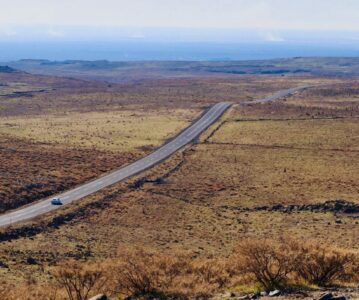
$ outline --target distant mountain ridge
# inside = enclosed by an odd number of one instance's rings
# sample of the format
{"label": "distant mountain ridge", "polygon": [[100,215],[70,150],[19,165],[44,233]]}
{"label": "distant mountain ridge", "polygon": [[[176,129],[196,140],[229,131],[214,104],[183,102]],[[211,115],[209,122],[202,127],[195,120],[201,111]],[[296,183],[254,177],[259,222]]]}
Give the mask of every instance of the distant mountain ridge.
{"label": "distant mountain ridge", "polygon": [[8,66],[0,66],[0,73],[14,73],[18,72],[17,70]]}
{"label": "distant mountain ridge", "polygon": [[172,78],[181,78],[185,76],[216,76],[265,75],[287,76],[296,75],[332,76],[337,77],[359,77],[359,57],[295,57],[288,58],[265,60],[217,61],[120,61],[98,60],[91,61],[87,60],[63,60],[53,61],[45,59],[29,59],[3,63],[10,67],[24,72],[41,75],[61,76],[87,80],[94,80],[115,83],[121,83],[132,82],[140,80]]}

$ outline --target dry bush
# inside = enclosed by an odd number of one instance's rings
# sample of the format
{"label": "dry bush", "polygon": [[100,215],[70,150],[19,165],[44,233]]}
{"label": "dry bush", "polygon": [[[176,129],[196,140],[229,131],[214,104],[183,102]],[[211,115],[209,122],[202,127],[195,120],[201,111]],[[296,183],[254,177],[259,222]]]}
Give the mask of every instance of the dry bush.
{"label": "dry bush", "polygon": [[273,289],[285,287],[289,279],[289,274],[293,272],[295,267],[295,259],[292,253],[292,243],[275,242],[268,240],[261,241],[255,240],[244,240],[239,246],[236,251],[236,258],[237,256],[239,270],[246,274],[250,275],[268,291]]}
{"label": "dry bush", "polygon": [[179,253],[163,254],[147,252],[143,250],[122,253],[117,268],[117,289],[120,293],[125,295],[139,298],[144,297],[174,297],[179,298],[198,297],[207,298],[226,287],[229,282],[229,276],[226,272],[225,263],[214,260],[195,259],[188,253]]}
{"label": "dry bush", "polygon": [[87,300],[91,292],[100,292],[105,285],[108,279],[102,267],[98,264],[94,265],[86,265],[78,263],[79,262],[70,261],[58,268],[54,274],[55,279],[61,288],[65,289],[69,300]]}
{"label": "dry bush", "polygon": [[117,269],[117,279],[116,279],[118,291],[123,294],[136,297],[147,296],[154,296],[159,297],[168,291],[175,277],[179,275],[182,271],[182,268],[186,268],[187,262],[181,257],[171,257],[162,255],[158,255],[142,250],[138,250],[133,252],[125,252],[121,253],[121,260],[118,264]]}
{"label": "dry bush", "polygon": [[309,283],[321,286],[327,286],[341,280],[348,282],[353,278],[356,271],[350,272],[350,268],[355,262],[357,258],[354,254],[338,250],[327,245],[322,245],[315,243],[302,245],[297,254],[297,264],[296,271],[300,277]]}
{"label": "dry bush", "polygon": [[43,286],[31,281],[28,285],[5,288],[6,292],[0,293],[0,298],[9,300],[22,299],[30,300],[37,299],[57,300],[61,299],[78,300],[86,300],[91,294],[104,292],[108,295],[119,296],[128,296],[134,299],[163,299],[167,298],[186,299],[190,298],[207,299],[229,287],[259,284],[267,290],[280,289],[286,288],[290,284],[303,283],[303,279],[310,284],[325,285],[333,283],[354,283],[359,281],[359,265],[358,256],[326,246],[313,243],[304,245],[287,238],[275,241],[271,240],[260,241],[251,239],[243,241],[236,250],[232,257],[219,259],[195,258],[192,253],[179,252],[165,253],[151,252],[143,250],[127,251],[120,252],[117,261],[112,259],[98,265],[86,263],[82,264],[71,261],[59,267],[53,274],[57,284]]}
{"label": "dry bush", "polygon": [[283,238],[277,241],[268,240],[264,241],[251,240],[247,240],[241,243],[236,252],[236,257],[239,269],[245,273],[250,275],[267,290],[286,287],[289,283],[301,283],[303,280],[308,283],[320,286],[327,286],[336,282],[353,283],[358,277],[358,257],[347,251],[339,250],[329,245],[325,245],[312,242],[304,245],[296,241],[289,238]]}

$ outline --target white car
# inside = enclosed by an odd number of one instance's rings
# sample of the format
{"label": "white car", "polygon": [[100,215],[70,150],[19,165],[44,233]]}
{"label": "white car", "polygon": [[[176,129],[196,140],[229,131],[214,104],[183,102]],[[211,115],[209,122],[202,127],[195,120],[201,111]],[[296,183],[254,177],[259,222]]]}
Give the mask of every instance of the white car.
{"label": "white car", "polygon": [[54,205],[62,205],[63,204],[60,198],[54,198],[51,200],[51,204]]}

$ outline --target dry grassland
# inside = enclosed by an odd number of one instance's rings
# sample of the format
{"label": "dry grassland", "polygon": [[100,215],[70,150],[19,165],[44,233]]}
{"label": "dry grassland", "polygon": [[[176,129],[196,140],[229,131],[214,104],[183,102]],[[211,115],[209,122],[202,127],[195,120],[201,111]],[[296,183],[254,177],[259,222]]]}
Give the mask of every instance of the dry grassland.
{"label": "dry grassland", "polygon": [[233,144],[248,146],[253,146],[291,148],[306,148],[320,150],[359,151],[359,134],[358,119],[355,118],[351,119],[315,119],[293,120],[274,120],[226,122],[217,134],[208,140],[210,143]]}
{"label": "dry grassland", "polygon": [[133,111],[99,112],[77,113],[69,113],[64,115],[50,114],[42,116],[18,117],[1,118],[0,123],[0,132],[7,135],[36,142],[61,145],[64,147],[70,147],[93,148],[118,152],[126,152],[145,147],[149,149],[161,145],[165,139],[172,137],[174,133],[178,132],[183,128],[189,125],[190,121],[199,113],[193,110],[162,110],[153,111]]}

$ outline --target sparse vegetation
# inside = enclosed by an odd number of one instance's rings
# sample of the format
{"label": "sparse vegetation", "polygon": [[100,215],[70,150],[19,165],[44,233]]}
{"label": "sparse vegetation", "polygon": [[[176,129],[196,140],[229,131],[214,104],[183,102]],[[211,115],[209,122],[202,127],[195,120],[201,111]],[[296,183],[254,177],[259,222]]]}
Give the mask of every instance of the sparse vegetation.
{"label": "sparse vegetation", "polygon": [[311,244],[306,244],[300,247],[300,251],[297,256],[298,262],[297,271],[298,275],[308,283],[320,286],[326,286],[332,284],[336,281],[341,280],[345,281],[347,280],[351,281],[356,274],[350,273],[349,267],[355,264],[359,257],[357,257],[352,253],[347,253],[340,250],[331,248],[326,245],[321,245],[313,243]]}
{"label": "sparse vegetation", "polygon": [[240,270],[244,273],[254,276],[255,279],[267,292],[276,289],[282,289],[286,287],[289,279],[289,275],[296,269],[296,255],[292,252],[291,244],[285,243],[279,243],[275,241],[263,240],[264,241],[250,240],[246,240],[240,244],[237,250]]}
{"label": "sparse vegetation", "polygon": [[162,254],[146,251],[142,250],[134,250],[120,253],[119,258],[116,268],[116,288],[121,294],[138,298],[146,297],[163,298],[171,297],[178,298],[184,298],[200,297],[207,298],[229,286],[230,281],[229,266],[226,262],[219,259],[200,259],[194,258],[193,253],[178,252],[174,253],[166,253]]}
{"label": "sparse vegetation", "polygon": [[61,288],[65,289],[67,296],[68,300],[88,300],[90,293],[94,291],[97,292],[101,291],[104,287],[108,279],[104,271],[100,265],[84,265],[73,261],[70,261],[58,268],[54,274],[55,279]]}
{"label": "sparse vegetation", "polygon": [[27,141],[0,135],[0,213],[9,209],[13,209],[69,188],[100,175],[124,164],[146,153],[140,150],[129,152],[115,153],[111,152],[107,152],[95,149],[86,149],[66,148],[60,145],[50,145]]}
{"label": "sparse vegetation", "polygon": [[195,118],[196,112],[188,110],[161,110],[153,111],[125,110],[127,111],[109,112],[70,113],[65,115],[60,115],[52,114],[43,116],[25,117],[14,117],[4,118],[0,120],[0,132],[6,136],[42,143],[53,145],[60,145],[67,148],[92,149],[121,153],[145,149],[152,149],[159,146],[167,139],[171,137],[185,127],[189,125],[191,120]]}
{"label": "sparse vegetation", "polygon": [[182,270],[186,268],[186,263],[182,257],[171,257],[161,256],[143,251],[139,250],[125,253],[123,253],[121,259],[123,260],[116,269],[116,285],[118,290],[125,295],[131,295],[135,297],[141,297],[145,296],[150,297],[161,298],[173,283],[174,278],[179,275]]}
{"label": "sparse vegetation", "polygon": [[[103,293],[116,297],[120,296],[135,299],[207,299],[227,289],[236,290],[236,286],[247,285],[258,286],[263,290],[270,291],[275,289],[288,290],[295,286],[302,284],[302,280],[322,287],[335,284],[349,284],[356,283],[357,274],[348,272],[348,267],[358,260],[358,256],[342,249],[334,249],[329,245],[314,243],[303,245],[292,239],[285,238],[280,240],[263,240],[247,239],[239,245],[230,257],[202,258],[196,258],[191,252],[161,253],[138,249],[130,249],[120,252],[117,259],[111,259],[97,264],[69,261],[55,268],[51,272],[55,278],[47,287],[43,287],[42,291],[48,291],[48,299],[86,300],[92,295]],[[3,292],[7,299],[13,299],[8,289]],[[35,295],[27,299],[37,299]]]}

